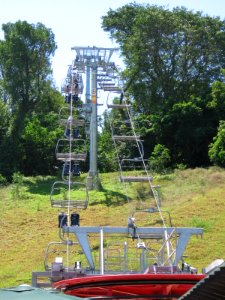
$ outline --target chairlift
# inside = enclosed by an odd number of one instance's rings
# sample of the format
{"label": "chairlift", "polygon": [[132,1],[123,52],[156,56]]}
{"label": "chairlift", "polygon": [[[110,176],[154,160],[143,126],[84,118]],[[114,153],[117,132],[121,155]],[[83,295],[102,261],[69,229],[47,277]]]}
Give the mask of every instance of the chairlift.
{"label": "chairlift", "polygon": [[88,192],[86,184],[82,182],[77,182],[71,181],[73,182],[63,181],[56,181],[53,185],[51,191],[50,198],[51,206],[57,208],[67,208],[69,207],[79,209],[86,209],[88,204]]}
{"label": "chairlift", "polygon": [[71,93],[67,93],[65,96],[65,103],[70,103],[71,101],[71,96],[72,98]]}
{"label": "chairlift", "polygon": [[73,161],[71,160],[80,161],[85,161],[86,159],[87,154],[86,141],[83,139],[74,139],[70,140],[66,139],[59,139],[57,143],[55,153],[56,151],[56,156],[57,160],[66,161]]}
{"label": "chairlift", "polygon": [[81,174],[80,170],[80,166],[78,162],[74,162],[72,165],[70,161],[66,161],[63,166],[62,175],[62,179],[65,181],[67,181],[69,176],[80,176]]}
{"label": "chairlift", "polygon": [[120,93],[122,92],[122,88],[118,86],[104,86],[103,89],[105,91],[111,92]]}
{"label": "chairlift", "polygon": [[121,104],[108,104],[107,102],[107,106],[108,108],[119,109],[129,109],[132,107],[130,106],[132,105],[123,103]]}
{"label": "chairlift", "polygon": [[120,161],[121,169],[124,170],[130,171],[131,170],[144,170],[142,169],[147,168],[148,171],[149,169],[149,160],[142,157],[136,157],[132,158],[122,158]]}
{"label": "chairlift", "polygon": [[71,89],[71,85],[70,78],[67,77],[67,79],[66,77],[62,84],[61,88],[61,92],[65,94],[68,94],[69,93]]}
{"label": "chairlift", "polygon": [[152,176],[120,176],[120,182],[124,182],[122,183],[127,182],[152,182],[153,178]]}
{"label": "chairlift", "polygon": [[68,139],[80,139],[81,135],[80,136],[79,130],[78,128],[74,128],[72,131],[72,132],[71,134],[71,129],[67,127],[66,128],[64,132],[64,136]]}
{"label": "chairlift", "polygon": [[[142,157],[135,157],[137,158],[129,159],[121,159],[120,162],[121,169],[120,172],[120,181],[123,182],[152,182],[153,178],[152,176],[146,175],[142,176],[143,171],[145,171],[145,175],[149,168],[149,160]],[[134,171],[134,175],[129,173],[130,171]]]}
{"label": "chairlift", "polygon": [[82,74],[78,73],[76,69],[69,66],[66,79],[64,81],[61,88],[62,93],[66,94],[71,93],[72,95],[76,95],[84,93],[83,92],[84,85],[83,83]]}
{"label": "chairlift", "polygon": [[71,164],[70,161],[66,161],[63,166],[63,177],[68,176],[70,176],[70,170],[71,166],[70,168]]}
{"label": "chairlift", "polygon": [[80,176],[80,168],[79,163],[74,163],[72,167],[72,174],[75,176]]}
{"label": "chairlift", "polygon": [[133,136],[129,135],[113,135],[113,140],[116,141],[134,141],[139,142],[141,141],[140,136],[132,135]]}
{"label": "chairlift", "polygon": [[[71,259],[73,259],[73,265],[69,266],[69,270],[74,270],[74,267],[76,256],[79,250],[79,243],[68,240],[69,241],[51,242],[49,243],[45,251],[44,260],[44,267],[45,271],[49,271],[54,270],[54,268],[56,264],[60,265],[61,269],[63,269],[64,268],[63,263],[64,260],[67,261],[67,252],[72,256]],[[68,252],[68,248],[69,246],[69,250]]]}
{"label": "chairlift", "polygon": [[75,95],[72,95],[72,100],[76,102],[80,99],[79,98],[77,94],[73,94]]}
{"label": "chairlift", "polygon": [[[69,127],[70,129],[70,125],[73,127],[81,127],[85,125],[85,116],[81,113],[79,109],[72,107],[72,112],[70,107],[64,107],[60,109],[59,116],[59,121],[60,125]],[[68,116],[69,114],[69,118]]]}
{"label": "chairlift", "polygon": [[125,136],[123,135],[129,136],[133,135],[133,132],[132,125],[129,119],[127,120],[122,120],[124,121],[118,120],[113,120],[111,124],[112,124],[113,131],[113,135],[120,136]]}

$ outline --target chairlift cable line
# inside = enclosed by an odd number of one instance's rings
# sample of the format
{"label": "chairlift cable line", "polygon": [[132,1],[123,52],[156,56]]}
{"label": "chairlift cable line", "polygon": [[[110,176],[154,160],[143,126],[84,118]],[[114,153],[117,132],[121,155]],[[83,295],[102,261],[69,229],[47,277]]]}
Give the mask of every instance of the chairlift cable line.
{"label": "chairlift cable line", "polygon": [[[74,75],[72,71],[71,78],[70,91],[71,95],[70,104],[70,113],[69,120],[70,120],[68,125],[69,125],[69,164],[68,189],[68,195],[66,195],[68,198],[67,217],[68,215],[67,222],[68,222],[67,226],[70,226],[70,220],[69,215],[70,217],[71,195],[71,168],[72,150],[72,138],[71,138],[73,119],[73,104],[72,95],[73,77]],[[69,271],[69,242],[67,242],[67,248],[66,252],[67,262],[67,267]],[[67,235],[67,241],[69,241],[69,237]]]}
{"label": "chairlift cable line", "polygon": [[146,164],[144,160],[140,146],[138,142],[138,138],[135,129],[131,114],[128,108],[127,107],[127,111],[129,118],[130,122],[133,133],[133,134],[135,137],[137,147],[140,154],[140,155],[145,172],[147,176],[149,185],[153,194],[156,205],[163,223],[164,227],[167,227],[164,219],[159,205],[158,200],[153,187],[152,182],[151,182],[149,173],[147,169]]}
{"label": "chairlift cable line", "polygon": [[[143,166],[148,179],[148,182],[154,198],[157,208],[157,210],[163,223],[163,227],[165,228],[165,233],[164,231],[167,254],[169,261],[171,256],[170,243],[168,236],[166,223],[161,211],[158,199],[158,195],[155,190],[153,186],[146,166],[143,155],[143,151],[141,151],[140,143],[137,141],[139,140],[137,135],[135,129],[132,117],[128,106],[125,106],[129,118],[129,122],[130,122],[133,135],[135,138],[137,148],[140,155]],[[120,162],[118,150],[116,146],[115,138],[113,138],[114,145],[116,150],[117,160],[118,160],[119,170],[122,175],[122,171],[123,173],[121,162]],[[122,180],[121,180],[123,184],[126,196],[127,201],[129,202],[128,200],[128,196],[126,183],[123,176],[121,176]],[[113,136],[113,126],[111,121],[110,120],[109,113],[108,115],[108,121],[109,119],[110,128],[112,136]],[[124,89],[122,89],[122,92],[124,96]],[[127,102],[125,97],[123,98],[125,98],[124,102],[126,103]],[[107,97],[107,101],[108,103],[108,99]],[[108,96],[109,98],[109,93]],[[131,211],[131,206],[130,209]]]}
{"label": "chairlift cable line", "polygon": [[[122,167],[120,162],[119,155],[115,140],[113,138],[113,142],[116,154],[119,167],[119,172],[122,173]],[[128,195],[127,186],[125,182],[123,180],[123,185],[125,192],[126,199],[127,203],[131,203],[130,202]],[[110,118],[108,111],[107,110],[107,115],[110,127],[111,135],[112,137],[113,135],[113,128]],[[108,102],[108,98],[110,94],[110,93],[109,91],[107,98],[107,102]]]}
{"label": "chairlift cable line", "polygon": [[137,147],[139,151],[143,166],[145,170],[145,172],[147,176],[149,185],[156,203],[157,209],[159,213],[161,219],[163,223],[163,225],[165,229],[164,233],[165,235],[166,246],[167,250],[167,254],[169,258],[171,257],[170,250],[170,242],[168,238],[168,235],[166,223],[159,205],[158,199],[157,197],[151,181],[150,178],[149,173],[146,167],[146,166],[141,150],[137,137],[132,117],[128,108],[127,109],[126,107],[129,118],[133,133],[134,137],[135,136]]}

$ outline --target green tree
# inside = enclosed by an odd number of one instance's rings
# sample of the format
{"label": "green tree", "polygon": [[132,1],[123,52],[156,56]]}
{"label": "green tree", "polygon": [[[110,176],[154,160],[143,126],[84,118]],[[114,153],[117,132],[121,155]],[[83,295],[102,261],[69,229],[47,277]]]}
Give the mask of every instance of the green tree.
{"label": "green tree", "polygon": [[212,163],[219,166],[224,167],[225,167],[225,121],[220,121],[217,134],[214,138],[212,143],[209,146],[209,156]]}
{"label": "green tree", "polygon": [[184,163],[190,166],[204,165],[209,163],[208,156],[208,146],[215,134],[219,119],[215,108],[211,104],[211,98],[212,84],[215,80],[220,81],[222,77],[220,69],[225,67],[225,21],[196,12],[189,11],[185,8],[175,8],[171,11],[162,7],[136,4],[128,4],[114,11],[110,10],[103,18],[102,26],[120,46],[126,67],[123,75],[129,84],[127,91],[135,101],[136,113],[150,115],[149,119],[151,124],[144,138],[149,152],[153,151],[155,144],[162,144],[169,148],[171,153],[171,163]]}
{"label": "green tree", "polygon": [[165,145],[157,144],[154,148],[154,149],[150,157],[150,165],[152,169],[153,170],[159,173],[164,173],[170,164],[171,156],[170,158],[170,153],[169,149],[164,146]]}
{"label": "green tree", "polygon": [[[3,100],[6,104],[10,118],[7,130],[4,137],[0,142],[0,169],[2,174],[8,178],[14,173],[19,171],[28,175],[40,172],[42,173],[49,169],[49,164],[53,160],[46,161],[47,156],[43,154],[48,149],[52,147],[51,132],[51,120],[57,128],[56,122],[52,120],[51,112],[57,112],[63,103],[63,98],[53,85],[51,66],[51,59],[56,49],[56,45],[52,31],[40,23],[34,24],[30,24],[25,21],[17,21],[19,22],[3,24],[4,40],[0,40],[0,90]],[[28,146],[28,140],[31,139],[31,131],[29,137],[28,130],[34,122],[34,114],[37,127],[33,127],[34,135],[38,132],[43,135],[43,142],[41,143],[36,140],[33,141],[31,147]],[[44,159],[44,163],[35,161],[34,153],[39,156],[39,160]],[[40,127],[45,127],[46,133],[46,138],[44,128],[42,132]],[[46,139],[49,143],[48,147]]]}
{"label": "green tree", "polygon": [[23,118],[28,112],[32,112],[42,97],[43,89],[50,78],[51,72],[51,62],[50,60],[56,49],[56,45],[54,39],[54,35],[51,30],[46,28],[43,24],[39,23],[37,25],[29,24],[25,21],[19,21],[14,24],[12,23],[3,24],[2,28],[4,33],[5,40],[0,41],[0,68],[3,81],[3,87],[9,96],[11,108],[14,114],[17,113]]}
{"label": "green tree", "polygon": [[215,113],[216,116],[215,117],[217,122],[217,126],[219,125],[218,122],[218,120],[225,120],[225,70],[223,69],[221,70],[221,74],[222,78],[220,80],[216,80],[212,85],[212,97],[208,105],[208,107],[212,109]]}
{"label": "green tree", "polygon": [[9,130],[9,124],[10,114],[8,105],[0,99],[0,116],[1,114],[0,121],[0,141],[2,141]]}
{"label": "green tree", "polygon": [[158,107],[161,112],[162,104],[166,109],[168,101],[174,103],[180,100],[188,100],[191,94],[198,97],[207,95],[211,84],[216,78],[220,78],[220,71],[221,67],[225,66],[225,58],[223,54],[225,43],[225,22],[219,19],[206,16],[199,12],[194,13],[184,8],[176,8],[171,11],[162,7],[152,6],[146,6],[135,4],[128,4],[114,11],[110,10],[107,16],[104,16],[102,25],[104,30],[110,32],[112,38],[116,40],[121,47],[122,53],[125,59],[126,71],[125,75],[129,78],[134,77],[133,81],[129,89],[141,108],[153,113]]}
{"label": "green tree", "polygon": [[113,145],[111,133],[110,132],[105,130],[105,131],[100,134],[98,140],[98,166],[101,172],[108,172],[118,170],[118,166],[116,154],[114,145]]}
{"label": "green tree", "polygon": [[56,143],[58,138],[62,136],[62,129],[58,127],[58,116],[53,113],[48,113],[50,114],[40,116],[33,114],[32,118],[26,119],[26,124],[22,133],[21,137],[22,151],[23,155],[21,157],[20,163],[20,167],[25,175],[45,175],[52,174],[54,170],[52,166],[56,165],[55,153],[55,149]]}

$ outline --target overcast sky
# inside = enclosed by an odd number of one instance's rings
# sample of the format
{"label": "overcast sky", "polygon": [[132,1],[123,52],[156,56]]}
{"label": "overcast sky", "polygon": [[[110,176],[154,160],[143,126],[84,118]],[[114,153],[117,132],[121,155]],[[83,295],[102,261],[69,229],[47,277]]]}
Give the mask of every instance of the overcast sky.
{"label": "overcast sky", "polygon": [[[119,0],[0,0],[0,21],[1,27],[3,23],[11,22],[15,22],[19,20],[25,20],[29,23],[35,23],[40,22],[53,31],[58,48],[53,59],[53,68],[56,85],[60,87],[62,80],[66,76],[67,66],[71,63],[74,58],[75,54],[71,49],[72,46],[88,46],[109,47],[116,47],[109,38],[107,34],[101,28],[101,16],[106,15],[110,8],[115,9],[133,1]],[[145,3],[158,5],[162,5],[170,9],[177,6],[184,6],[194,11],[199,10],[211,16],[220,16],[223,20],[225,17],[225,0],[137,0],[136,3]],[[0,39],[3,39],[3,33],[0,29]]]}

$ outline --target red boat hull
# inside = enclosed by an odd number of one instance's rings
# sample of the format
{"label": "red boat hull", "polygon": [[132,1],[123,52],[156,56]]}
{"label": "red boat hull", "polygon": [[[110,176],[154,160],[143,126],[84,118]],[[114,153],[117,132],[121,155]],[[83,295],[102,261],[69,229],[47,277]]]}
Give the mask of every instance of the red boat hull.
{"label": "red boat hull", "polygon": [[89,276],[64,280],[56,283],[53,285],[57,288],[63,289],[65,294],[80,297],[105,297],[121,299],[132,299],[136,298],[141,299],[178,299],[199,281],[205,277],[204,275],[184,274],[121,274],[117,275],[107,275]]}

